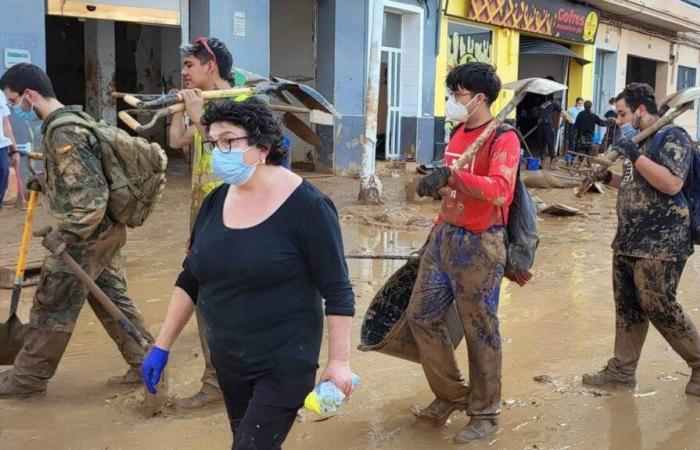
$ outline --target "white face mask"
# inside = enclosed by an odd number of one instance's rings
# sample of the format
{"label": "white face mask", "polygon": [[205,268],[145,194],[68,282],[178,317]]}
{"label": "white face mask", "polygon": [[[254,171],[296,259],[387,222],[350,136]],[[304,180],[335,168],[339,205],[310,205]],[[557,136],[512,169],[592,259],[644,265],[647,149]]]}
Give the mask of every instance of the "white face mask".
{"label": "white face mask", "polygon": [[476,100],[476,96],[466,105],[465,105],[458,101],[454,95],[450,95],[446,103],[446,119],[450,121],[461,123],[466,122],[471,114],[467,107]]}

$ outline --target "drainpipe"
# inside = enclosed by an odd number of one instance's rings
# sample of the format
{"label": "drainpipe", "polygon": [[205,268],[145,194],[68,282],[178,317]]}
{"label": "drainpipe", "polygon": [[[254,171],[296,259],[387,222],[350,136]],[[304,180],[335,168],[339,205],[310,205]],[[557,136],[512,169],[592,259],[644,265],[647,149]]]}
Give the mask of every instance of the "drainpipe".
{"label": "drainpipe", "polygon": [[382,185],[375,173],[375,158],[379,93],[379,85],[381,58],[381,45],[383,26],[384,0],[371,0],[372,16],[370,35],[370,51],[368,67],[365,104],[365,129],[361,140],[362,148],[361,171],[361,185],[358,200],[366,204],[378,204],[381,200]]}

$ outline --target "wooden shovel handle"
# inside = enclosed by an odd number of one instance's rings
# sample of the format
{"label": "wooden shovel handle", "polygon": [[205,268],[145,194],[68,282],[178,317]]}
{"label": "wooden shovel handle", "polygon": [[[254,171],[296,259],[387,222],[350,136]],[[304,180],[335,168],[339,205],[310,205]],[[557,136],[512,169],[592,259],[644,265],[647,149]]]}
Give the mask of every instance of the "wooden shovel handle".
{"label": "wooden shovel handle", "polygon": [[[67,252],[63,251],[60,255],[61,260],[66,264],[75,276],[88,288],[90,292],[113,318],[117,321],[126,333],[137,343],[141,346],[144,351],[148,351],[150,344],[142,334],[124,314],[82,268]],[[48,226],[34,233],[35,237],[46,237],[52,230],[52,226]]]}

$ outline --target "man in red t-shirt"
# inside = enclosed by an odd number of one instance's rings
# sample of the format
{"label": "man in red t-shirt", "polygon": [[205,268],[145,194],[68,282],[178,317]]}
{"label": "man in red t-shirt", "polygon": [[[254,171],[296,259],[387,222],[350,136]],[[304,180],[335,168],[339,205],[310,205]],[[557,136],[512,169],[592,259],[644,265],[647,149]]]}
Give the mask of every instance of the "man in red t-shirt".
{"label": "man in red t-shirt", "polygon": [[[489,107],[499,95],[501,84],[493,66],[482,63],[470,63],[454,67],[447,77],[447,85],[451,92],[447,107],[447,118],[461,123],[449,142],[445,155],[445,165],[421,180],[417,189],[419,195],[440,198],[440,189],[448,186],[450,194],[442,198],[441,210],[424,251],[408,311],[408,322],[416,341],[427,380],[437,399],[419,413],[419,417],[442,426],[453,412],[464,409],[471,418],[469,424],[455,436],[455,442],[462,443],[487,437],[497,431],[501,389],[501,343],[497,313],[500,287],[506,261],[505,222],[514,193],[520,154],[519,139],[514,131],[494,132],[462,170],[453,170],[449,167],[494,119]],[[467,343],[469,366],[469,385],[458,369],[444,317],[454,301],[462,322]]]}

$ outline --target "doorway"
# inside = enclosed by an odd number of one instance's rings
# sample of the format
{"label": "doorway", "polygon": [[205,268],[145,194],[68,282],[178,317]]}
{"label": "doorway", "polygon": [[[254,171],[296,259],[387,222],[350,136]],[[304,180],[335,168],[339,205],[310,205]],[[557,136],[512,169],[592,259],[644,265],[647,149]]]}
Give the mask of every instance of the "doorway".
{"label": "doorway", "polygon": [[84,38],[84,22],[78,19],[55,16],[46,16],[46,61],[47,73],[52,82],[58,100],[66,105],[85,105],[86,94],[85,89],[85,61]]}
{"label": "doorway", "polygon": [[626,86],[633,82],[640,82],[648,84],[653,88],[656,89],[657,62],[649,59],[628,55],[627,59],[626,80]]}

